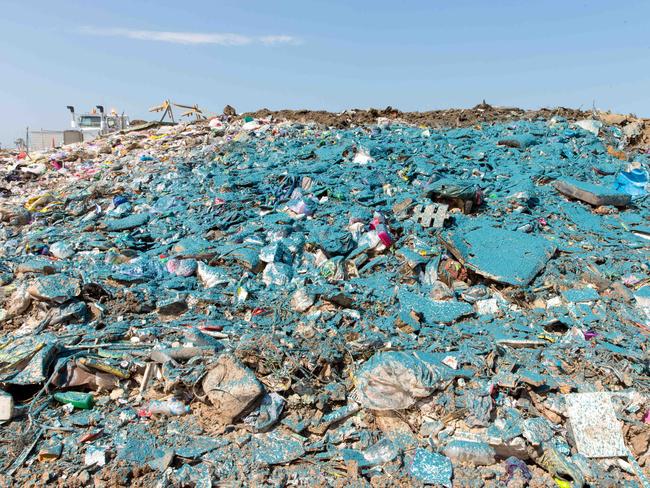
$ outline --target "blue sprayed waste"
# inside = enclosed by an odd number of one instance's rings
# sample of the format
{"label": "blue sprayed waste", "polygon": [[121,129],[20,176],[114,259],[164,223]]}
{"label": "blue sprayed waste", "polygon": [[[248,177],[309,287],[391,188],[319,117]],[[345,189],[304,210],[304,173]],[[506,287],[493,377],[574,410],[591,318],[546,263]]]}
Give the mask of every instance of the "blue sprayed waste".
{"label": "blue sprayed waste", "polygon": [[613,189],[604,186],[583,181],[576,180],[572,178],[564,178],[556,181],[554,185],[558,191],[572,198],[575,198],[596,206],[611,205],[623,207],[629,204],[631,200],[629,192],[621,190],[618,186]]}
{"label": "blue sprayed waste", "polygon": [[451,461],[443,455],[418,448],[409,466],[409,473],[413,478],[426,484],[431,484],[436,486],[451,487],[451,480],[453,472],[453,467]]}
{"label": "blue sprayed waste", "polygon": [[492,221],[463,219],[458,228],[449,232],[445,242],[449,248],[450,252],[470,269],[496,282],[514,285],[528,285],[545,266],[547,261],[555,254],[556,246],[552,242],[542,237],[529,235],[525,233],[506,230],[498,227]]}
{"label": "blue sprayed waste", "polygon": [[[332,127],[251,118],[221,117],[212,121],[131,131],[56,151],[66,171],[50,170],[40,177],[24,171],[26,162],[0,152],[0,325],[0,400],[15,403],[14,419],[2,425],[0,440],[9,447],[0,467],[19,486],[64,469],[73,485],[89,484],[83,472],[110,484],[147,484],[151,468],[160,484],[201,486],[318,484],[478,486],[516,479],[551,487],[555,475],[581,468],[608,487],[633,476],[616,465],[604,469],[570,445],[563,406],[564,392],[610,392],[620,422],[636,430],[647,411],[647,335],[650,324],[650,200],[637,192],[628,164],[646,171],[649,156],[628,146],[620,128],[588,120],[580,123],[559,117],[516,120],[509,110],[506,122],[447,128],[418,127],[383,118],[370,125]],[[92,414],[82,416],[46,399],[56,391],[90,392],[96,400]],[[190,407],[181,417],[146,416],[146,403],[172,398]],[[34,459],[56,435],[63,447],[60,461],[37,463]],[[107,465],[84,467],[86,451]],[[622,149],[627,162],[611,155]]]}

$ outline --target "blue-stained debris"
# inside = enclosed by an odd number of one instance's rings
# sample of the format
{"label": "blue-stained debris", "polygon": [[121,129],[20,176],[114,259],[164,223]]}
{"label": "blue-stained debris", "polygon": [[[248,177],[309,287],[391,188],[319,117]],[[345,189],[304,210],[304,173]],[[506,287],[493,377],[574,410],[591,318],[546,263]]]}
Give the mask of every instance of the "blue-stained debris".
{"label": "blue-stained debris", "polygon": [[400,302],[401,312],[408,314],[412,312],[422,316],[425,323],[438,323],[449,324],[454,322],[461,318],[473,315],[474,311],[473,307],[468,303],[460,301],[450,300],[438,300],[428,299],[420,294],[412,292],[405,288],[401,288],[398,293],[398,298]]}
{"label": "blue-stained debris", "polygon": [[417,448],[409,466],[409,472],[411,476],[422,483],[436,486],[451,487],[453,482],[451,482],[453,471],[452,462],[446,457],[440,454],[429,451],[425,449]]}
{"label": "blue-stained debris", "polygon": [[586,302],[592,302],[600,299],[600,295],[596,289],[588,287],[583,288],[577,288],[569,289],[563,292],[562,295],[567,302],[573,302],[577,303]]}
{"label": "blue-stained debris", "polygon": [[464,219],[462,224],[454,232],[450,232],[444,239],[451,253],[473,271],[496,282],[520,286],[529,284],[544,268],[547,262],[556,251],[556,247],[553,243],[542,237],[530,235],[523,232],[508,230],[498,227],[491,222],[481,221],[471,221]]}
{"label": "blue-stained debris", "polygon": [[109,231],[123,231],[132,229],[140,227],[146,224],[149,220],[149,214],[134,214],[123,218],[117,219],[110,219],[105,222],[106,228]]}
{"label": "blue-stained debris", "polygon": [[567,196],[581,200],[592,205],[600,206],[605,205],[611,205],[620,207],[628,205],[632,199],[629,194],[610,188],[586,182],[578,181],[574,179],[567,178],[556,181],[554,185],[558,191]]}
{"label": "blue-stained debris", "polygon": [[273,427],[274,424],[277,423],[284,408],[286,402],[282,396],[274,392],[264,394],[264,396],[257,411],[253,412],[243,420],[245,422],[253,427],[255,431],[262,432],[266,431]]}
{"label": "blue-stained debris", "polygon": [[273,432],[266,434],[257,434],[252,441],[253,445],[253,453],[255,462],[265,465],[285,464],[295,460],[304,455],[305,451],[303,444],[303,440],[294,434],[287,434],[279,432]]}
{"label": "blue-stained debris", "polygon": [[[466,486],[519,485],[553,486],[554,478],[607,486],[636,482],[632,461],[647,467],[643,430],[648,418],[647,336],[650,325],[650,200],[643,182],[650,158],[631,139],[630,120],[620,126],[589,118],[579,123],[545,112],[532,119],[511,111],[507,121],[444,128],[422,127],[395,120],[388,110],[372,124],[325,126],[309,122],[219,117],[203,122],[132,131],[19,159],[16,154],[0,152],[0,401],[1,443],[7,447],[0,468],[17,486],[62,479],[77,487],[94,484],[200,486],[325,484]],[[608,392],[632,455],[625,463],[602,464],[584,456],[573,443],[563,404],[565,393]],[[93,409],[81,412],[51,400],[53,392],[92,394]],[[56,460],[44,463],[49,446],[63,446]],[[598,417],[586,421],[598,430]]]}

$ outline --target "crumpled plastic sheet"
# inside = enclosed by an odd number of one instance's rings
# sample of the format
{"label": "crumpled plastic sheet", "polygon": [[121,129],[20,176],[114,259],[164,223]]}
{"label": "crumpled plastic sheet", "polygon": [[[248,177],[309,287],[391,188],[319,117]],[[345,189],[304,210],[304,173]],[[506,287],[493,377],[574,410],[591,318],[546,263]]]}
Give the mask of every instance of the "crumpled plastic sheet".
{"label": "crumpled plastic sheet", "polygon": [[429,396],[438,386],[439,375],[433,366],[418,358],[416,354],[403,352],[387,352],[376,354],[359,368],[355,376],[356,392],[355,399],[364,407],[376,410],[393,410],[406,409],[415,403],[417,399]]}

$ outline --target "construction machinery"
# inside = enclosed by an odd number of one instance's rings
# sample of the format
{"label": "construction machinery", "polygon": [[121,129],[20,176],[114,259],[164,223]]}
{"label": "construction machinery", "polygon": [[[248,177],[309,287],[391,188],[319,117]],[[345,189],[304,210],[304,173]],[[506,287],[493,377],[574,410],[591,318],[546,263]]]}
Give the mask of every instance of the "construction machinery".
{"label": "construction machinery", "polygon": [[149,112],[162,112],[162,116],[160,120],[161,123],[165,121],[165,118],[169,118],[172,123],[175,123],[174,113],[173,112],[173,106],[187,110],[181,114],[181,117],[189,117],[194,116],[196,120],[205,120],[208,118],[199,107],[195,104],[191,106],[165,100],[159,105],[150,108]]}
{"label": "construction machinery", "polygon": [[83,140],[90,140],[98,136],[128,128],[129,124],[129,117],[123,114],[119,115],[113,108],[107,115],[102,105],[98,105],[90,112],[76,115],[74,106],[67,106],[71,116],[71,128],[81,131],[83,135]]}
{"label": "construction machinery", "polygon": [[119,114],[113,109],[107,114],[102,105],[98,105],[89,112],[77,114],[73,105],[67,105],[71,117],[69,130],[31,130],[27,127],[24,145],[28,151],[36,151],[59,147],[63,145],[80,142],[90,141],[99,136],[127,129],[130,123],[129,117],[124,114]]}

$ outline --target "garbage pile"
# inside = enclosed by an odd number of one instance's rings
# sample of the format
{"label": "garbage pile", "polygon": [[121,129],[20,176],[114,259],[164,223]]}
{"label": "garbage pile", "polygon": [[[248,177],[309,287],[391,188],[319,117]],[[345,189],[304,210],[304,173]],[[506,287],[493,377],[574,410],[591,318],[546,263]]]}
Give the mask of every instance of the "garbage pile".
{"label": "garbage pile", "polygon": [[647,486],[650,473],[650,374],[649,351],[650,309],[648,153],[629,146],[625,131],[595,118],[573,121],[558,117],[433,130],[379,117],[375,123],[340,129],[320,125],[230,115],[205,122],[134,130],[40,154],[7,155],[0,163],[0,282],[2,293],[0,355],[1,470],[4,483],[79,486],[232,486],[236,485],[371,486]]}

